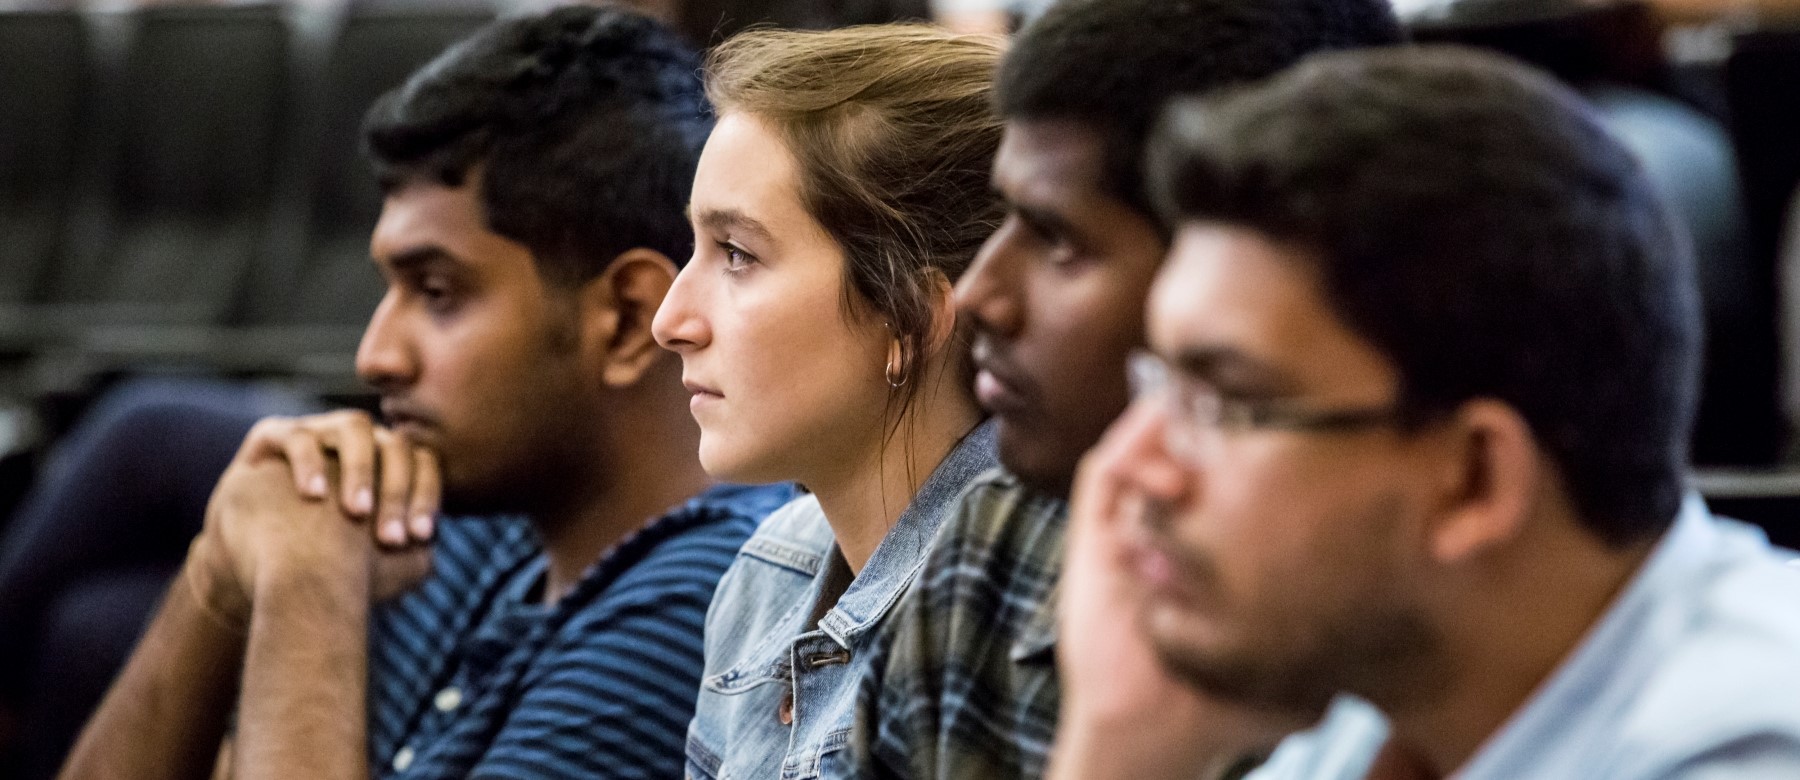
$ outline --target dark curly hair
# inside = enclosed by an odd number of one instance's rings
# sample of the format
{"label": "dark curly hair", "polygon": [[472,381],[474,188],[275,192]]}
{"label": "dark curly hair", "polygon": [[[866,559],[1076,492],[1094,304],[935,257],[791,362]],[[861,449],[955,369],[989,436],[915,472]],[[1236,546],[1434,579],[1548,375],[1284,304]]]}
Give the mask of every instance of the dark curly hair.
{"label": "dark curly hair", "polygon": [[647,246],[683,264],[693,249],[691,234],[683,214],[699,153],[711,128],[712,114],[699,79],[699,56],[670,31],[649,18],[615,7],[569,6],[543,14],[499,21],[451,48],[375,103],[364,122],[364,147],[386,191],[421,179],[453,187],[476,175],[490,229],[531,249],[546,280],[565,285],[579,284],[603,272],[611,260],[629,249]]}

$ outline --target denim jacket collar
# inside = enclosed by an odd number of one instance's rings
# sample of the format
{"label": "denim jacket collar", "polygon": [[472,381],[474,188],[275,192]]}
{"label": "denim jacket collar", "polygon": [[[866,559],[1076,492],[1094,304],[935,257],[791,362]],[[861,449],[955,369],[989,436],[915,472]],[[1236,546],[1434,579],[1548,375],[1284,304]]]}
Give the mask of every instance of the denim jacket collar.
{"label": "denim jacket collar", "polygon": [[997,465],[996,424],[990,418],[971,430],[950,452],[927,479],[836,605],[819,620],[819,628],[845,649],[850,649],[854,638],[879,622],[898,600],[925,561],[927,551],[951,505],[975,476]]}

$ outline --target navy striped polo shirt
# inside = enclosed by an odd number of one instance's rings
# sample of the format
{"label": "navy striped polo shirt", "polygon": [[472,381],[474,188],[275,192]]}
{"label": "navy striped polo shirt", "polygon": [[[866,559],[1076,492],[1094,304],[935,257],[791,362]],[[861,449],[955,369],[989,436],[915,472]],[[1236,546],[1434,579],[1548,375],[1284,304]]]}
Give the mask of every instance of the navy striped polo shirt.
{"label": "navy striped polo shirt", "polygon": [[439,524],[431,574],[420,587],[378,609],[372,617],[370,641],[369,744],[372,773],[377,777],[606,778],[668,778],[681,776],[686,729],[693,713],[703,664],[702,632],[706,611],[718,580],[761,518],[793,497],[792,487],[716,486],[624,539],[590,568],[576,588],[551,607],[532,597],[540,588],[547,564],[528,522],[521,518],[448,518]]}

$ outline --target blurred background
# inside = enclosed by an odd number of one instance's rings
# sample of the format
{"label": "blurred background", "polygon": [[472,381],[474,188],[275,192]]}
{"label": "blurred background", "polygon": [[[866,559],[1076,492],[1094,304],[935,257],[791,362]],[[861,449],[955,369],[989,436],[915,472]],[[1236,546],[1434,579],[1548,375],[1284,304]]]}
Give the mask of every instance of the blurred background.
{"label": "blurred background", "polygon": [[[499,15],[544,8],[547,0],[292,0],[288,2],[175,2],[0,0],[0,545],[31,487],[94,401],[127,380],[221,378],[283,401],[269,408],[371,403],[351,371],[354,346],[382,291],[365,249],[381,200],[358,150],[358,125],[368,104],[450,43]],[[1396,0],[1417,40],[1458,42],[1500,50],[1542,66],[1588,95],[1624,142],[1636,151],[1695,241],[1710,331],[1703,408],[1693,450],[1697,484],[1719,511],[1761,523],[1781,543],[1800,545],[1800,449],[1793,434],[1800,411],[1800,264],[1789,260],[1800,251],[1800,0]],[[628,3],[673,24],[703,47],[753,23],[812,28],[902,20],[930,20],[960,29],[1006,31],[1028,22],[1048,0],[638,0]],[[0,683],[0,777],[46,777],[97,692],[58,697],[65,710],[51,717],[11,701]],[[94,649],[101,686],[123,649]],[[35,679],[0,651],[0,672]],[[107,619],[132,622],[127,648],[144,605]],[[0,589],[5,587],[8,550],[0,546]],[[26,630],[0,620],[0,633]]]}

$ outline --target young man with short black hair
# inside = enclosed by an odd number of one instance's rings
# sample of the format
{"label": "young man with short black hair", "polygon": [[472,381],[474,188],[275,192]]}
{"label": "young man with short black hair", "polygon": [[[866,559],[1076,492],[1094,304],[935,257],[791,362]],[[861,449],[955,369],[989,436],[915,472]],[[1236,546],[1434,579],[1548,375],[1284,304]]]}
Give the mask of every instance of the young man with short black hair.
{"label": "young man with short black hair", "polygon": [[[1006,219],[956,288],[957,305],[973,326],[978,397],[997,422],[1002,470],[983,477],[966,492],[890,628],[881,658],[861,692],[858,742],[868,773],[881,777],[1038,777],[1043,771],[1059,707],[1059,681],[1051,657],[1094,638],[1061,636],[1051,623],[1064,546],[1066,493],[1078,459],[1127,404],[1126,354],[1143,343],[1142,305],[1168,242],[1144,191],[1140,161],[1147,136],[1165,101],[1180,94],[1211,91],[1269,76],[1313,50],[1394,43],[1402,37],[1386,0],[1190,0],[1072,0],[1055,6],[1019,34],[1003,63],[997,82],[998,108],[1007,123],[992,179],[1009,206]],[[1141,731],[1149,726],[1139,713],[1119,714]],[[1161,721],[1177,728],[1167,707]],[[1129,668],[1109,658],[1112,671]],[[1147,660],[1138,667],[1160,675]]]}
{"label": "young man with short black hair", "polygon": [[[389,285],[358,350],[358,372],[381,393],[386,428],[355,412],[263,421],[253,430],[214,492],[204,528],[154,624],[64,768],[64,777],[192,777],[210,768],[236,704],[230,763],[237,777],[568,776],[663,778],[678,775],[702,665],[701,625],[715,584],[759,518],[789,498],[787,489],[708,487],[678,363],[653,341],[650,322],[692,245],[682,206],[711,120],[692,51],[651,20],[615,8],[572,7],[500,22],[454,47],[375,105],[364,134],[387,198],[370,249]],[[374,600],[412,587],[396,601],[372,607]]]}

